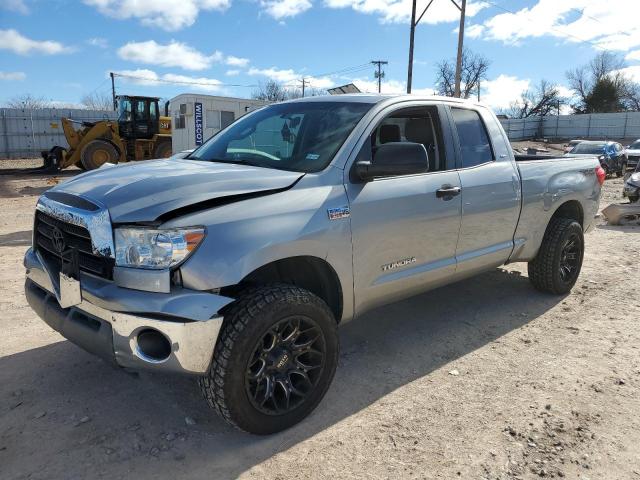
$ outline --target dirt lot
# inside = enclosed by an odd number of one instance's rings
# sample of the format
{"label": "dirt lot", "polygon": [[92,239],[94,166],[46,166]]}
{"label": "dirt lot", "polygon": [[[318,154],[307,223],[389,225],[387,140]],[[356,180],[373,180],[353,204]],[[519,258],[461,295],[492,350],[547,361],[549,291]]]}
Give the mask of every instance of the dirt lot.
{"label": "dirt lot", "polygon": [[[249,436],[229,428],[207,407],[192,379],[144,373],[134,376],[112,368],[63,339],[34,315],[24,301],[22,255],[29,245],[33,210],[38,195],[54,182],[68,177],[0,175],[0,276],[3,285],[0,308],[0,479],[168,478],[185,479],[262,478],[428,478],[500,479],[515,478],[640,479],[640,306],[639,285],[640,227],[608,227],[601,222],[586,238],[587,251],[582,274],[571,295],[556,298],[533,291],[526,277],[526,265],[514,265],[380,309],[341,327],[342,351],[337,376],[326,398],[312,416],[293,429],[270,437]],[[619,199],[622,181],[607,180],[601,207]]]}

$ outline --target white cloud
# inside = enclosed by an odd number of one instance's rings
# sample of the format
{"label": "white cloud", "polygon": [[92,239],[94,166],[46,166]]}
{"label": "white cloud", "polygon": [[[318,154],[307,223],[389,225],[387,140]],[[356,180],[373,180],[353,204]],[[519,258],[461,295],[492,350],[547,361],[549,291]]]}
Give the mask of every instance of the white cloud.
{"label": "white cloud", "polygon": [[234,69],[226,71],[225,75],[230,76],[236,76],[240,74],[241,72],[241,71],[237,69]]}
{"label": "white cloud", "polygon": [[291,69],[279,69],[274,67],[263,69],[253,67],[249,69],[247,73],[252,76],[264,76],[269,78],[277,82],[281,83],[285,83],[294,82],[301,79],[301,75],[298,74]]}
{"label": "white cloud", "polygon": [[6,49],[20,55],[27,55],[31,53],[38,53],[51,55],[71,52],[72,49],[58,42],[52,41],[41,41],[29,39],[13,29],[4,30],[0,29],[0,49]]}
{"label": "white cloud", "polygon": [[95,37],[87,40],[87,44],[98,47],[104,49],[108,48],[109,44],[107,39],[99,37]]}
{"label": "white cloud", "polygon": [[260,4],[266,13],[277,20],[283,20],[283,19],[296,16],[306,11],[312,7],[312,4],[310,0],[260,0]]}
{"label": "white cloud", "polygon": [[[406,82],[392,79],[387,80],[383,80],[381,87],[381,94],[406,94]],[[378,93],[378,84],[377,80],[361,79],[355,79],[351,82],[356,85],[361,92],[366,93]],[[435,95],[436,93],[434,89],[429,87],[415,88],[412,85],[412,94],[417,95]]]}
{"label": "white cloud", "polygon": [[301,88],[302,84],[302,77],[307,82],[307,86],[318,89],[326,89],[336,85],[336,81],[329,77],[315,77],[296,72],[292,69],[279,69],[274,67],[263,69],[252,67],[246,72],[252,76],[263,76],[292,88]]}
{"label": "white cloud", "polygon": [[154,71],[147,69],[138,69],[134,70],[126,70],[118,72],[116,76],[127,82],[147,86],[158,86],[171,84],[175,84],[187,86],[196,90],[200,90],[210,92],[219,92],[223,89],[222,82],[216,79],[205,77],[196,77],[167,73],[168,74],[159,75]]}
{"label": "white cloud", "polygon": [[640,65],[633,65],[635,66],[631,66],[621,69],[620,72],[624,74],[635,82],[640,83]]}
{"label": "white cloud", "polygon": [[522,100],[522,93],[529,88],[531,83],[529,79],[520,79],[514,76],[510,76],[502,74],[493,80],[486,81],[482,82],[482,86],[481,98],[482,102],[490,106],[495,109],[503,109],[507,108],[514,102],[518,102]]}
{"label": "white cloud", "polygon": [[130,42],[118,49],[118,56],[124,60],[166,67],[179,67],[188,70],[201,70],[208,69],[214,63],[222,61],[223,57],[222,53],[217,51],[210,55],[204,54],[190,46],[184,43],[173,41],[164,45],[151,40],[143,42]]}
{"label": "white cloud", "polygon": [[24,0],[3,0],[0,8],[3,9],[27,15],[29,13],[29,9],[26,4]]}
{"label": "white cloud", "polygon": [[118,19],[139,19],[143,25],[157,27],[169,31],[176,31],[194,24],[201,10],[213,10],[224,11],[231,5],[231,0],[150,0],[143,2],[139,0],[84,0],[85,4],[95,7],[101,14]]}
{"label": "white cloud", "polygon": [[636,50],[627,54],[625,58],[627,59],[625,60],[635,60],[640,61],[640,50]]}
{"label": "white cloud", "polygon": [[230,66],[239,67],[245,67],[249,64],[249,59],[232,56],[228,56],[225,61],[226,64]]}
{"label": "white cloud", "polygon": [[[548,36],[559,38],[572,43],[585,42],[597,48],[625,52],[632,48],[640,46],[640,24],[637,20],[638,0],[595,1],[591,0],[538,0],[536,4],[529,8],[523,8],[513,13],[501,13],[487,20],[483,23],[471,26],[467,31],[469,37],[500,41],[506,44],[520,44],[524,39]],[[640,59],[640,54],[631,52],[631,59]]]}
{"label": "white cloud", "polygon": [[25,79],[26,79],[26,74],[23,72],[6,72],[0,71],[0,82],[1,80],[8,81],[21,81]]}
{"label": "white cloud", "polygon": [[[412,7],[412,0],[324,0],[325,7],[334,8],[350,8],[361,13],[378,15],[383,23],[406,23],[410,22]],[[434,24],[458,21],[460,17],[460,12],[450,1],[442,0],[433,2],[420,22],[422,23]],[[488,6],[487,2],[479,1],[468,2],[466,9],[466,15],[469,19],[474,16],[480,11]],[[427,4],[419,5],[417,15],[419,15]]]}

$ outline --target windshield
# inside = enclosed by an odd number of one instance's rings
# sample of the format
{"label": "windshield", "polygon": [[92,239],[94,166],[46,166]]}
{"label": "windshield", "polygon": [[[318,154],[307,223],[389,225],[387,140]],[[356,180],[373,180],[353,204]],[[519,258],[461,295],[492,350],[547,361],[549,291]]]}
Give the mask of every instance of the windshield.
{"label": "windshield", "polygon": [[605,149],[605,144],[592,144],[583,142],[575,146],[570,153],[587,154],[600,154],[604,153]]}
{"label": "windshield", "polygon": [[229,127],[213,137],[187,158],[209,161],[250,164],[263,167],[306,172],[320,171],[327,166],[352,130],[372,105],[368,103],[340,102],[297,102],[271,105],[238,120]]}
{"label": "windshield", "polygon": [[627,148],[637,150],[635,149],[640,149],[640,140],[638,140],[634,142]]}

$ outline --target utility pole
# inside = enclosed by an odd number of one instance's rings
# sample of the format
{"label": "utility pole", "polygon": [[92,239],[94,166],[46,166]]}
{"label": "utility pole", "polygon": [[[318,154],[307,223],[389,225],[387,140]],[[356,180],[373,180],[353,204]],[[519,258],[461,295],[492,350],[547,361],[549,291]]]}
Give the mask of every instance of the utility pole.
{"label": "utility pole", "polygon": [[117,110],[116,96],[115,89],[114,73],[112,72],[110,72],[111,83],[112,87],[112,95],[113,107],[114,111]]}
{"label": "utility pole", "polygon": [[375,72],[375,76],[378,80],[378,93],[381,93],[381,81],[383,77],[384,79],[385,73],[381,69],[382,64],[383,65],[387,65],[388,61],[377,60],[369,62],[372,64],[377,65],[377,71]]}
{"label": "utility pole", "polygon": [[481,90],[481,80],[482,79],[478,78],[478,83],[477,98],[478,102],[480,102]]}
{"label": "utility pole", "polygon": [[303,77],[300,81],[301,81],[302,85],[302,96],[304,99],[305,95],[305,88],[307,83],[310,83],[310,81]]}
{"label": "utility pole", "polygon": [[460,19],[458,40],[457,59],[456,64],[454,97],[460,98],[461,94],[461,81],[462,59],[463,50],[464,30],[465,22],[466,0],[461,0],[461,7],[453,0],[451,0],[456,6],[460,11]]}
{"label": "utility pole", "polygon": [[433,2],[435,0],[430,0],[428,4],[422,12],[418,19],[416,21],[416,4],[417,0],[412,0],[412,12],[410,30],[409,55],[408,67],[407,86],[407,94],[411,94],[412,84],[413,62],[414,45],[415,27],[417,26],[424,15]]}

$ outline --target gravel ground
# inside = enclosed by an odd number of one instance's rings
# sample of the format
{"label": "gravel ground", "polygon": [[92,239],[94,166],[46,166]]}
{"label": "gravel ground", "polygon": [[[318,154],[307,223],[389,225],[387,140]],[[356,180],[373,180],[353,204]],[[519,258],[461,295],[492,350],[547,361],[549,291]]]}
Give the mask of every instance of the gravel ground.
{"label": "gravel ground", "polygon": [[[640,252],[640,227],[609,227],[601,221],[586,237],[587,249],[582,274],[572,293],[562,298],[533,291],[526,277],[526,265],[513,265],[376,310],[340,328],[342,351],[337,376],[327,396],[311,417],[288,431],[268,437],[249,436],[229,428],[204,404],[193,379],[145,373],[133,375],[118,371],[66,341],[34,315],[24,301],[22,256],[30,241],[34,205],[40,192],[76,173],[57,175],[0,176],[0,277],[3,283],[0,301],[0,479],[161,478],[198,479],[249,478],[419,478],[510,479],[519,478],[640,479],[640,330],[636,327],[640,312],[638,259]],[[620,199],[621,179],[608,179],[600,207]]]}

